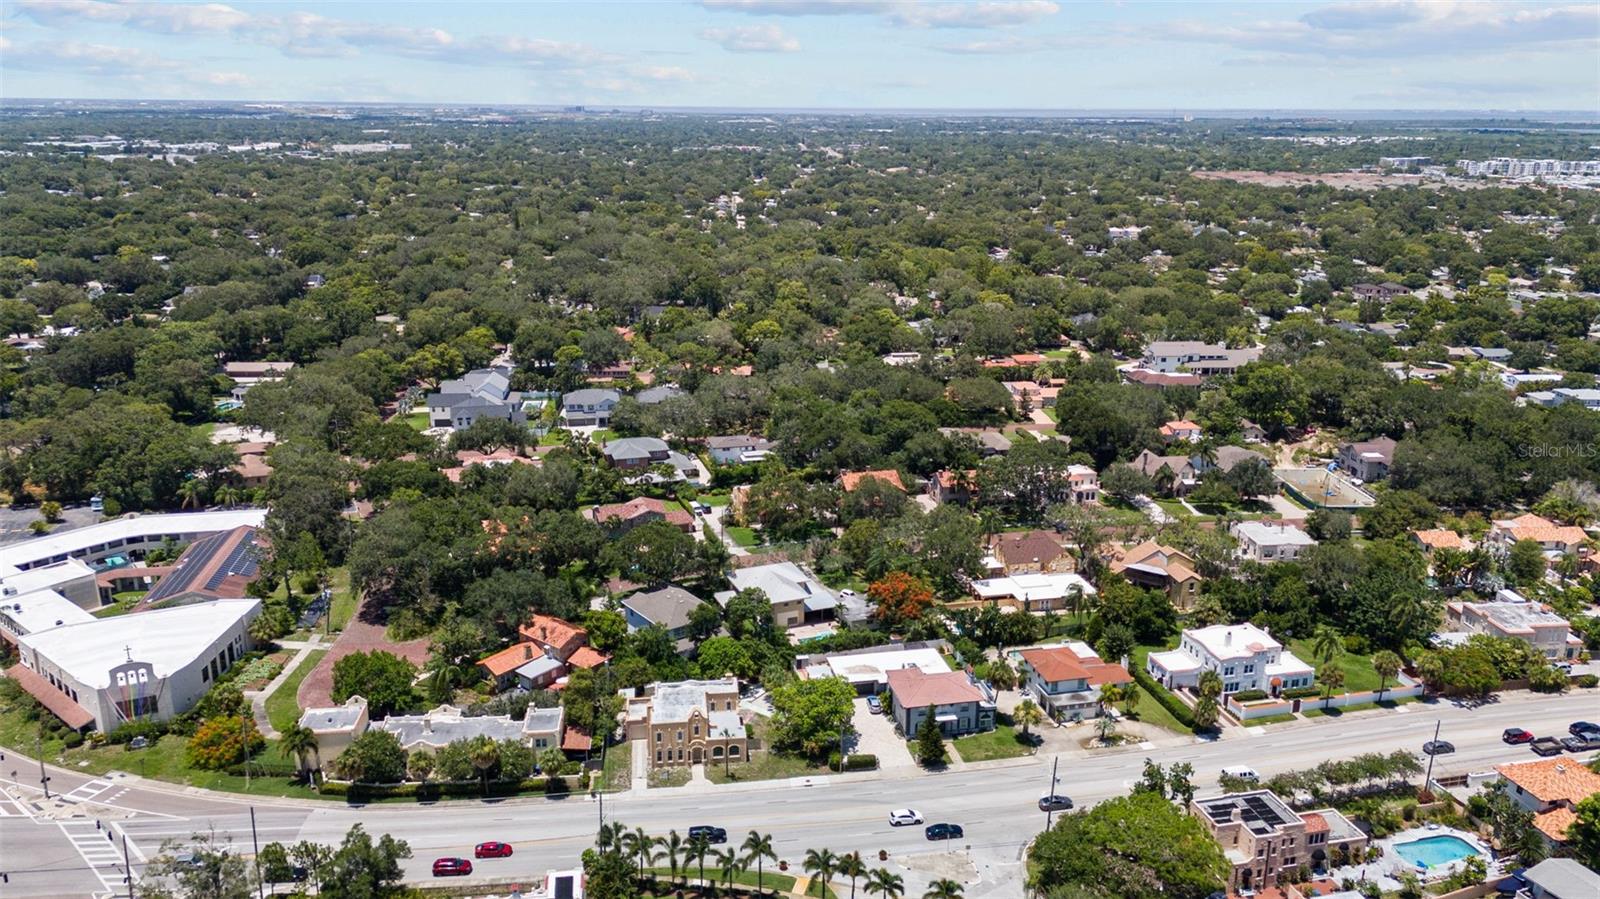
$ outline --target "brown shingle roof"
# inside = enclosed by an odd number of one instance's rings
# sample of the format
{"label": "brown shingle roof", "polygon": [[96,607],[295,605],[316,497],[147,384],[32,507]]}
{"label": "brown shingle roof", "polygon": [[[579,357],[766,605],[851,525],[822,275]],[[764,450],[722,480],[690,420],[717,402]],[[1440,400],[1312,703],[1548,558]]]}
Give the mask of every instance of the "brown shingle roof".
{"label": "brown shingle roof", "polygon": [[51,685],[47,680],[31,669],[19,663],[7,670],[7,674],[51,712],[75,731],[94,723],[94,715]]}
{"label": "brown shingle roof", "polygon": [[1035,530],[1025,532],[1009,533],[998,535],[995,540],[994,552],[1007,566],[1036,562],[1042,565],[1051,563],[1064,553],[1064,548],[1044,531]]}

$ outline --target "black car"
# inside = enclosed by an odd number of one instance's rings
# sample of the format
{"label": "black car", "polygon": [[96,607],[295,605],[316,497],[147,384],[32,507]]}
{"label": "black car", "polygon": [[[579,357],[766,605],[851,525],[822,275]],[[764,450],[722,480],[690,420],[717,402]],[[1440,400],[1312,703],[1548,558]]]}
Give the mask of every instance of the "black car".
{"label": "black car", "polygon": [[1449,754],[1455,752],[1455,748],[1451,742],[1440,740],[1438,741],[1429,741],[1423,745],[1422,750],[1424,754],[1431,755]]}
{"label": "black car", "polygon": [[725,828],[703,825],[689,827],[688,836],[691,841],[702,839],[711,844],[727,843],[727,833]]}
{"label": "black car", "polygon": [[1049,812],[1071,810],[1074,806],[1073,800],[1069,796],[1059,795],[1048,795],[1041,797],[1038,801],[1038,810]]}
{"label": "black car", "polygon": [[1573,722],[1569,727],[1569,733],[1574,736],[1581,737],[1588,735],[1600,735],[1600,724],[1584,721]]}
{"label": "black car", "polygon": [[924,828],[927,840],[940,840],[959,839],[964,836],[963,828],[958,825],[947,823],[935,823]]}

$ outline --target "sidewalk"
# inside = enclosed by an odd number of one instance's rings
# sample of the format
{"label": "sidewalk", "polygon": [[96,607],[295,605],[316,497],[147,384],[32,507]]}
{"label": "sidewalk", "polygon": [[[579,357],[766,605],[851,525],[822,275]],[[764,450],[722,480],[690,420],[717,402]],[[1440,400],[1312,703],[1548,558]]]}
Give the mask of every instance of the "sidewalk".
{"label": "sidewalk", "polygon": [[253,715],[258,729],[266,739],[276,739],[279,735],[272,725],[266,713],[265,702],[313,651],[325,648],[320,642],[320,635],[312,635],[312,640],[278,644],[282,647],[297,650],[296,654],[283,668],[275,678],[260,690],[244,692],[244,696],[250,701]]}

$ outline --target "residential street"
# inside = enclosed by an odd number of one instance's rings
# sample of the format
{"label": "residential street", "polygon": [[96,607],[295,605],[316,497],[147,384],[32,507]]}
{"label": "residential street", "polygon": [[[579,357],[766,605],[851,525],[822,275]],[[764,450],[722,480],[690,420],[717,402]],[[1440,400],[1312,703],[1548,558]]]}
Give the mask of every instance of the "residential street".
{"label": "residential street", "polygon": [[[778,856],[796,866],[807,848],[889,852],[888,865],[904,876],[910,894],[920,894],[929,878],[957,873],[971,880],[968,897],[1013,897],[1020,894],[1021,852],[1043,821],[1033,802],[1046,789],[1052,760],[1060,758],[1061,789],[1083,805],[1126,792],[1139,775],[1144,759],[1194,764],[1202,793],[1213,787],[1218,769],[1227,764],[1249,764],[1265,775],[1367,752],[1420,748],[1439,720],[1459,752],[1438,759],[1435,775],[1486,770],[1498,762],[1536,758],[1524,747],[1505,747],[1498,737],[1506,726],[1524,727],[1542,734],[1563,733],[1571,719],[1593,717],[1594,693],[1550,696],[1516,692],[1474,709],[1446,702],[1403,706],[1395,711],[1232,730],[1221,740],[1145,750],[1137,746],[1094,754],[1077,752],[979,764],[939,775],[906,768],[797,781],[773,781],[717,787],[701,785],[607,796],[603,816],[658,834],[703,823],[726,827],[735,842],[752,828],[771,833]],[[0,796],[0,838],[10,882],[0,886],[0,898],[106,895],[121,878],[120,861],[100,848],[91,823],[98,818],[117,835],[128,834],[133,862],[157,854],[163,841],[210,829],[248,850],[251,837],[248,805],[236,798],[126,777],[94,778],[53,770],[52,794],[64,791],[85,801],[61,806],[40,802],[36,763],[6,750],[0,781],[11,801]],[[309,839],[336,844],[353,823],[408,840],[415,855],[406,868],[413,879],[428,882],[431,860],[442,855],[470,855],[473,843],[494,838],[515,843],[514,858],[482,861],[468,884],[531,878],[550,868],[573,866],[600,822],[600,802],[577,795],[563,800],[532,799],[433,806],[402,804],[362,807],[257,798],[257,831],[262,842]],[[927,844],[919,827],[890,828],[884,818],[890,808],[918,808],[929,820],[963,824],[968,838],[956,845]],[[88,815],[63,821],[57,815]]]}

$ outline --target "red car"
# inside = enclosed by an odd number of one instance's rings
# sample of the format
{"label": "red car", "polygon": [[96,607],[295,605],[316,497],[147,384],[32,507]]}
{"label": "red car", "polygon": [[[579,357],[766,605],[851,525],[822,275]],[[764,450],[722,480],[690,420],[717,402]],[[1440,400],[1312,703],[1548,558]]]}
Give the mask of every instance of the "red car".
{"label": "red car", "polygon": [[473,868],[471,861],[463,858],[448,857],[438,859],[433,863],[432,872],[434,877],[453,876],[462,876],[471,875]]}
{"label": "red car", "polygon": [[474,857],[479,859],[488,858],[499,858],[510,857],[513,853],[513,849],[510,844],[498,841],[488,841],[478,844],[475,848]]}
{"label": "red car", "polygon": [[1510,745],[1515,745],[1531,743],[1536,738],[1533,733],[1523,729],[1517,728],[1508,728],[1503,732],[1502,737],[1503,742]]}

